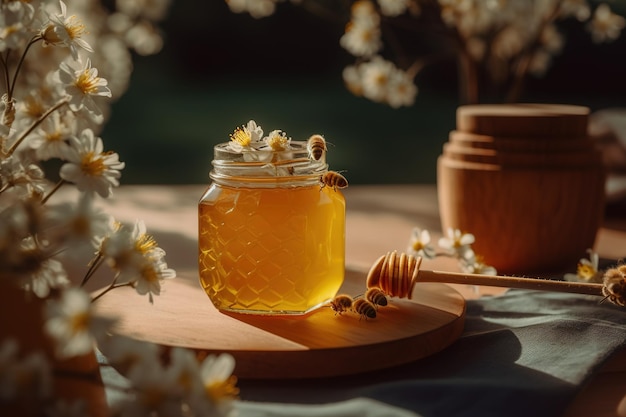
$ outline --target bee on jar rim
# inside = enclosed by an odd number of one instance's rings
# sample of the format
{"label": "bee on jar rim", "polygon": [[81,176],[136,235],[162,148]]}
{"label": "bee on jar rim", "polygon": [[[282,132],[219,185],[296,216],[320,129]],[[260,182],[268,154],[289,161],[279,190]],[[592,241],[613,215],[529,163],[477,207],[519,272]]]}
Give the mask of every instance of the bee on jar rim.
{"label": "bee on jar rim", "polygon": [[335,315],[339,314],[340,315],[344,312],[350,310],[353,304],[353,299],[350,295],[344,294],[337,294],[330,302],[330,306],[335,313]]}
{"label": "bee on jar rim", "polygon": [[381,289],[374,287],[369,288],[365,294],[365,298],[377,307],[380,306],[388,306],[388,300],[386,295]]}
{"label": "bee on jar rim", "polygon": [[320,189],[321,189],[327,186],[333,188],[333,190],[342,189],[348,187],[348,182],[346,178],[341,174],[335,171],[328,171],[320,177],[321,186]]}
{"label": "bee on jar rim", "polygon": [[323,155],[327,150],[326,143],[325,139],[319,134],[314,134],[308,139],[307,144],[307,149],[309,153],[309,157],[317,161],[320,160]]}
{"label": "bee on jar rim", "polygon": [[360,318],[366,318],[364,319],[372,318],[372,319],[376,318],[376,309],[373,303],[365,299],[361,298],[354,301],[352,308],[355,313],[359,314]]}

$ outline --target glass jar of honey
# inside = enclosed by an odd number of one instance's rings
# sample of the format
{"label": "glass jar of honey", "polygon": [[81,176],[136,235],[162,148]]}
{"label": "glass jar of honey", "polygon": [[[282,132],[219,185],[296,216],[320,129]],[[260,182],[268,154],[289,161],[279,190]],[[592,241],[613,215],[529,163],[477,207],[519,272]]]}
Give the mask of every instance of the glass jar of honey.
{"label": "glass jar of honey", "polygon": [[345,200],[340,190],[331,186],[322,186],[319,179],[329,170],[324,156],[317,160],[310,156],[305,141],[292,141],[288,149],[279,151],[259,150],[252,152],[236,152],[226,142],[215,146],[210,177],[212,182],[199,201],[199,268],[200,282],[215,307],[222,311],[274,315],[279,314],[304,314],[326,303],[335,296],[344,279],[345,265]]}

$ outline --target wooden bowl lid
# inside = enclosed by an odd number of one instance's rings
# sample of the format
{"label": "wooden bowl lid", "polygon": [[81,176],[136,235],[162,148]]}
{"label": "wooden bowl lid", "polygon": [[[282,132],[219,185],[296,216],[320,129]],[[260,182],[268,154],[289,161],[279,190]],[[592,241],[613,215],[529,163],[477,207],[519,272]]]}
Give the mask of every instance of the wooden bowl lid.
{"label": "wooden bowl lid", "polygon": [[570,136],[579,137],[587,135],[588,118],[590,111],[589,107],[571,105],[549,104],[519,103],[521,104],[485,104],[460,106],[457,110],[456,119],[458,131],[487,135],[510,137],[544,137],[549,136],[553,137]]}

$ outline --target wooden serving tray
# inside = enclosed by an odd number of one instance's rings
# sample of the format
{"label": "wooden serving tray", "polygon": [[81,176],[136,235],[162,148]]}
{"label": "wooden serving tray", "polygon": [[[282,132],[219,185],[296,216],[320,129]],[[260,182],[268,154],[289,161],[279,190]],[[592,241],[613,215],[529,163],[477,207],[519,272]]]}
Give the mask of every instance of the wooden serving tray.
{"label": "wooden serving tray", "polygon": [[[155,298],[152,305],[129,287],[119,288],[106,295],[94,304],[99,314],[119,317],[115,332],[141,340],[152,342],[167,348],[178,346],[196,350],[199,355],[227,352],[233,355],[236,361],[235,375],[239,378],[261,379],[325,377],[352,374],[386,368],[410,362],[436,353],[453,343],[463,332],[465,313],[465,300],[457,291],[445,284],[427,283],[416,285],[413,300],[391,299],[388,306],[379,308],[376,319],[364,319],[351,312],[336,316],[332,309],[323,307],[304,316],[264,316],[248,314],[221,313],[213,305],[196,280],[179,278],[164,283],[162,294]],[[365,283],[365,272],[348,270],[342,291],[356,296]]]}

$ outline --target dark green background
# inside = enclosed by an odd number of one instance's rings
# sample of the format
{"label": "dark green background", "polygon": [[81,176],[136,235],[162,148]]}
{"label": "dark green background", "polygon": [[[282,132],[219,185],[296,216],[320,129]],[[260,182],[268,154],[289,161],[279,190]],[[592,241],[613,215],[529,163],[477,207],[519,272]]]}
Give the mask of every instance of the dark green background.
{"label": "dark green background", "polygon": [[[176,0],[164,23],[165,46],[160,55],[136,58],[130,89],[113,105],[112,114],[102,134],[107,149],[114,150],[127,165],[122,176],[122,184],[151,183],[207,183],[213,145],[226,140],[235,127],[254,119],[268,132],[279,128],[296,140],[303,140],[314,133],[322,133],[331,144],[328,156],[331,169],[343,171],[350,183],[434,183],[436,179],[436,159],[455,122],[455,110],[458,104],[455,60],[446,60],[425,68],[416,78],[420,91],[414,107],[394,109],[353,96],[344,87],[340,71],[354,59],[338,45],[343,29],[343,20],[329,21],[315,17],[288,3],[280,3],[274,16],[260,20],[230,12],[223,1]],[[593,45],[582,25],[567,22],[568,43],[545,78],[529,80],[522,101],[570,103],[589,106],[594,110],[610,107],[626,107],[626,42],[624,37],[608,45]],[[610,4],[616,11],[623,2]]]}

